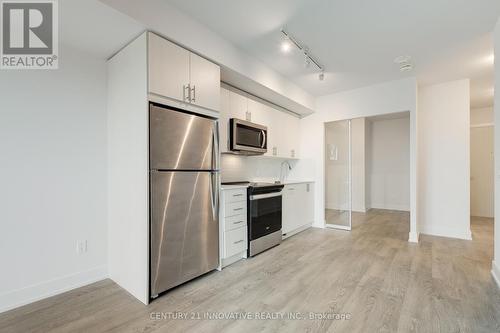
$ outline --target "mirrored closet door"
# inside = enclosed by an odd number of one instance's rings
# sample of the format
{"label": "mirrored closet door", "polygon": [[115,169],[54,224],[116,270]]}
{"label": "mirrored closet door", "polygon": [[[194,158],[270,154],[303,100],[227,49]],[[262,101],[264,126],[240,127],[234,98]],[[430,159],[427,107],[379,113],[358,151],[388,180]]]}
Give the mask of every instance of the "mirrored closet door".
{"label": "mirrored closet door", "polygon": [[351,205],[352,201],[352,181],[351,168],[352,161],[351,140],[351,120],[342,120],[333,122],[325,123],[325,223],[327,227],[345,230],[351,230],[352,220],[352,209]]}

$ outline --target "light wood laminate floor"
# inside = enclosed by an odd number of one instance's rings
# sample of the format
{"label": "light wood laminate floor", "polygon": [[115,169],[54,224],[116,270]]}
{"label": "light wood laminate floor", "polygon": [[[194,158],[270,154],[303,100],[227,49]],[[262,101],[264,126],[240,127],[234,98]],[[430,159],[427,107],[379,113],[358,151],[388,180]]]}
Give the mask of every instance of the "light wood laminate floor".
{"label": "light wood laminate floor", "polygon": [[[371,210],[368,214],[355,214],[352,232],[327,229],[309,229],[284,241],[281,245],[251,259],[241,261],[223,270],[206,275],[171,291],[148,306],[144,306],[111,281],[106,280],[13,310],[0,315],[0,332],[240,332],[500,332],[500,292],[490,275],[493,246],[493,224],[491,220],[474,218],[472,223],[473,241],[466,241],[427,236],[422,236],[419,244],[408,244],[408,213]],[[207,313],[221,314],[235,312],[242,313],[299,314],[308,318],[309,313],[343,313],[351,315],[349,320],[334,320],[325,318],[294,320],[230,319],[204,320],[164,319],[176,311],[203,316]]]}

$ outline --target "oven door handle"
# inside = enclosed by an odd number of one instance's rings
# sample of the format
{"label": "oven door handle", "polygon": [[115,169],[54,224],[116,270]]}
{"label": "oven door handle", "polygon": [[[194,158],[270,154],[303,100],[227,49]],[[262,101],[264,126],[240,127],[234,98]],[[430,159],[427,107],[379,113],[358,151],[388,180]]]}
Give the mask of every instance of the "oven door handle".
{"label": "oven door handle", "polygon": [[277,197],[282,196],[282,193],[280,192],[276,192],[274,193],[260,194],[256,195],[252,195],[248,198],[252,201],[267,198]]}

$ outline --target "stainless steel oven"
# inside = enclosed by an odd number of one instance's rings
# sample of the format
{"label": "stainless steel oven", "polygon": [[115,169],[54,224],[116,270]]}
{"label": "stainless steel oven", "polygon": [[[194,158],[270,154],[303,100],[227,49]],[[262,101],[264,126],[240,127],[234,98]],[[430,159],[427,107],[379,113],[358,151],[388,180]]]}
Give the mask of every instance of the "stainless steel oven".
{"label": "stainless steel oven", "polygon": [[267,127],[239,119],[231,118],[230,121],[230,149],[232,152],[251,155],[252,154],[263,154],[267,152]]}
{"label": "stainless steel oven", "polygon": [[253,256],[281,243],[282,237],[282,193],[283,185],[275,184],[252,183],[248,188],[248,238],[249,242],[248,251],[248,256]]}

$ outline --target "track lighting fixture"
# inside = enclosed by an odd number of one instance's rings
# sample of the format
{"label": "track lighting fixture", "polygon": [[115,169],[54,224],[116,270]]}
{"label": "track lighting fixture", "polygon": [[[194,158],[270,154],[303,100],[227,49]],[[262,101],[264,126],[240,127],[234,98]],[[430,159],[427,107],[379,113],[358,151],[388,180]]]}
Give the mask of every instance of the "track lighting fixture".
{"label": "track lighting fixture", "polygon": [[324,81],[324,69],[316,59],[310,55],[309,50],[307,47],[298,42],[296,38],[291,35],[282,27],[281,32],[284,38],[284,39],[281,45],[281,49],[284,53],[288,53],[293,45],[304,54],[304,66],[309,69],[311,63],[315,65],[320,72],[318,77],[320,81]]}

